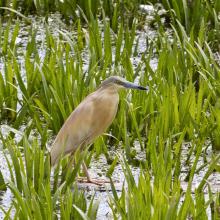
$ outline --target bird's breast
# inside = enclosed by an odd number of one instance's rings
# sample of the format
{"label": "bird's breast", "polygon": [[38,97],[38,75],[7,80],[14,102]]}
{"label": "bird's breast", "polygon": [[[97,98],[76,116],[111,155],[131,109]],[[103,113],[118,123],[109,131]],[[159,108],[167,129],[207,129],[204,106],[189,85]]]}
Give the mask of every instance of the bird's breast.
{"label": "bird's breast", "polygon": [[118,93],[109,93],[107,92],[101,95],[94,103],[94,109],[92,121],[93,124],[92,127],[97,129],[96,130],[98,135],[105,131],[110,125],[114,119],[116,115],[118,107],[119,98]]}

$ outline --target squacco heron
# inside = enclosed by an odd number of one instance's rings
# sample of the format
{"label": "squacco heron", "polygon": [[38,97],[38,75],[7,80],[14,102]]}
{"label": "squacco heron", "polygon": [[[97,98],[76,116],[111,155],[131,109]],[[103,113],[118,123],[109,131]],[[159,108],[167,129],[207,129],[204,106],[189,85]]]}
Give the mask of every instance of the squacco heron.
{"label": "squacco heron", "polygon": [[[56,164],[62,156],[69,154],[73,154],[78,148],[82,149],[90,144],[109,127],[116,115],[118,107],[119,100],[119,96],[118,91],[123,88],[143,90],[147,90],[147,88],[137,85],[126,80],[118,76],[111,76],[102,82],[100,86],[97,90],[86,97],[76,108],[67,119],[58,133],[56,138],[51,148],[50,154],[51,158],[51,164],[52,166]],[[104,182],[100,180],[91,179],[84,161],[83,163],[83,168],[88,182],[96,184],[100,184]]]}

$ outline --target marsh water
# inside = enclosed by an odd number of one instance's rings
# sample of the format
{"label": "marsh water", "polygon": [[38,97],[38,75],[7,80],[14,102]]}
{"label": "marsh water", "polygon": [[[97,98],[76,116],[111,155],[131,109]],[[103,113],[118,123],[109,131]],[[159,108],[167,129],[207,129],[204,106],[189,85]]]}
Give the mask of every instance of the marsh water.
{"label": "marsh water", "polygon": [[[111,191],[110,184],[106,184],[102,186],[98,186],[91,184],[83,183],[79,183],[79,188],[85,191],[85,195],[89,201],[91,197],[95,193],[95,200],[99,200],[100,204],[99,206],[97,219],[112,219],[111,211],[108,202],[111,197]],[[138,48],[138,55],[132,58],[132,62],[135,70],[141,61],[141,55],[145,52],[149,42],[154,40],[157,33],[155,29],[146,24],[141,30],[136,33],[136,38],[139,39]],[[29,17],[32,22],[32,29],[36,30],[37,48],[41,59],[43,60],[45,53],[45,41],[44,43],[46,32],[44,18],[34,17]],[[30,29],[30,25],[21,22],[20,24],[21,30],[16,40],[16,43],[18,50],[17,58],[20,65],[23,70],[25,64],[22,56],[24,52],[28,42],[30,39],[29,33]],[[106,160],[105,156],[101,154],[98,158],[94,158],[90,164],[89,171],[94,178],[106,178],[106,173],[109,167]],[[65,24],[62,20],[59,14],[52,14],[48,19],[47,25],[52,34],[58,37],[59,33],[59,30],[64,31],[68,31]],[[182,162],[181,166],[183,167],[181,177],[182,190],[186,190],[187,186],[187,182],[185,179],[193,159],[193,156],[189,164],[185,163],[191,147],[191,143],[185,143],[182,147],[183,152],[182,157]],[[115,182],[116,190],[120,193],[125,182],[125,178],[120,162],[115,168],[112,177],[113,181]],[[10,173],[7,167],[7,163],[3,152],[2,145],[0,142],[0,168],[6,181],[9,180]],[[211,175],[207,180],[213,192],[218,192],[220,189],[220,174],[217,172]],[[9,209],[12,199],[12,194],[8,188],[7,191],[0,194],[0,205],[5,209]],[[205,167],[196,174],[193,180],[193,188],[197,187],[206,172],[207,168]],[[136,157],[140,160],[145,160],[145,152],[142,151],[137,141],[133,148],[137,153]],[[208,163],[213,159],[213,153],[211,143],[207,140],[207,149],[205,157]],[[123,155],[125,151],[115,146],[109,146],[109,155]],[[138,182],[138,177],[140,173],[140,168],[131,165],[131,170],[136,182]],[[157,70],[157,60],[156,56],[151,59],[150,64],[153,70]],[[2,134],[6,135],[10,129],[6,124],[2,124],[0,127]],[[88,67],[89,63],[88,54],[85,50],[84,65],[84,72]],[[147,8],[142,7],[143,13],[148,13],[149,15],[148,19],[151,20],[151,12],[152,8],[150,6]],[[0,72],[4,74],[4,68],[3,61],[0,57]],[[205,162],[203,156],[199,160],[198,167],[202,166]],[[0,218],[4,219],[4,214],[0,209]],[[18,131],[15,137],[19,140],[20,136]],[[167,29],[167,35],[172,31]],[[6,22],[3,27],[7,25]],[[25,73],[24,75],[24,82],[25,80]],[[21,129],[21,135],[22,133],[22,127]]]}

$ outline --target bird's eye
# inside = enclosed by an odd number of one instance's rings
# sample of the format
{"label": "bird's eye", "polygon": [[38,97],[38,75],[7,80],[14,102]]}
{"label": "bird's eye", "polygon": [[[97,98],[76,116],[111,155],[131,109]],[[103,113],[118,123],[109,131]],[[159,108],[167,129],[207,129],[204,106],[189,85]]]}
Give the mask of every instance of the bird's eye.
{"label": "bird's eye", "polygon": [[116,82],[118,85],[122,85],[123,84],[122,81],[117,80]]}

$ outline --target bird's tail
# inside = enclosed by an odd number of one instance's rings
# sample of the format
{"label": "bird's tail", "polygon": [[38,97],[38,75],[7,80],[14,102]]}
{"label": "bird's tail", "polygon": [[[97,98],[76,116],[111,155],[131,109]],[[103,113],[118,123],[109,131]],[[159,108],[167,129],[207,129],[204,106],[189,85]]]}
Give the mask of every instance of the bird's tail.
{"label": "bird's tail", "polygon": [[57,163],[58,159],[59,156],[57,152],[54,148],[54,145],[53,145],[50,152],[50,164],[52,168],[56,163]]}
{"label": "bird's tail", "polygon": [[50,165],[52,168],[51,158],[51,154],[49,154],[50,161]]}
{"label": "bird's tail", "polygon": [[60,159],[61,158],[66,154],[65,145],[66,144],[61,144],[55,141],[52,146],[50,152],[50,163],[52,168]]}

